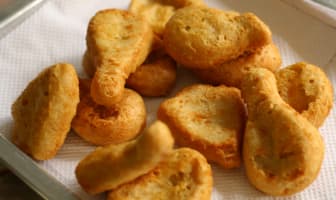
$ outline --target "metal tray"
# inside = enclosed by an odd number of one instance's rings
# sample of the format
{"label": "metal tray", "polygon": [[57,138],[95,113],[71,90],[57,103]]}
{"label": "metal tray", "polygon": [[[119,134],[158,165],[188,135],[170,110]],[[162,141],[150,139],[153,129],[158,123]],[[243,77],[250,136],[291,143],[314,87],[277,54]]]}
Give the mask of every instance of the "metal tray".
{"label": "metal tray", "polygon": [[31,14],[39,8],[46,0],[3,0],[5,1],[0,0],[0,38],[4,36],[12,30]]}
{"label": "metal tray", "polygon": [[42,198],[50,200],[60,200],[58,199],[67,200],[78,200],[66,187],[51,176],[44,170],[39,167],[32,159],[25,154],[9,141],[0,133],[0,145],[1,159],[8,168],[29,186],[39,194]]}
{"label": "metal tray", "polygon": [[[23,48],[14,49],[10,54],[6,54],[9,47],[20,39],[25,39],[30,27],[24,25],[30,25],[29,21],[18,28],[21,29],[0,40],[0,93],[1,100],[0,109],[0,121],[9,122],[10,118],[10,105],[28,82],[47,64],[52,64],[57,61],[67,61],[77,66],[78,73],[82,71],[81,64],[82,55],[85,50],[85,31],[89,17],[93,15],[96,10],[110,7],[127,8],[129,1],[121,0],[102,1],[88,0],[84,3],[80,1],[52,0],[42,8],[40,13],[46,14],[45,9],[55,9],[57,14],[54,21],[41,20],[41,24],[34,26],[41,28],[31,33],[42,32],[41,37],[43,42],[43,45],[30,45],[37,42],[29,40],[27,47],[33,48],[28,50]],[[265,0],[244,1],[230,0],[204,0],[212,7],[233,9],[242,12],[252,11],[256,13],[270,25],[274,34],[274,42],[279,46],[284,59],[283,67],[298,61],[306,60],[323,67],[330,77],[336,86],[336,75],[334,67],[336,63],[335,51],[336,41],[335,37],[336,29],[326,25],[301,11],[293,8],[280,0],[269,1]],[[71,184],[61,181],[69,178],[69,174],[64,174],[65,169],[70,169],[82,155],[78,156],[78,150],[89,150],[86,144],[74,135],[70,135],[56,158],[42,163],[34,161],[24,154],[0,134],[0,156],[14,172],[46,199],[76,199],[75,195],[83,199],[94,200],[99,199],[95,196],[83,197],[80,189],[72,190],[72,186],[76,185],[75,178]],[[329,165],[335,162],[336,158],[332,147],[336,140],[331,130],[335,130],[336,120],[336,111],[332,111],[328,121],[321,131],[324,135],[327,145],[326,162],[318,179],[311,187],[294,198],[297,199],[309,197],[317,199],[323,199],[317,191],[327,188],[324,199],[332,199],[336,194],[330,185],[335,185],[336,176],[334,172],[330,173],[335,165]],[[218,196],[212,199],[238,199],[243,198],[255,199],[259,198],[270,199],[249,186],[242,169],[226,171],[214,166],[213,170],[215,179],[214,192]],[[148,117],[155,120],[157,106],[161,103],[152,99],[147,99]],[[186,76],[180,76],[174,92],[182,88],[181,81],[187,85],[191,83],[186,80]],[[69,162],[57,168],[48,169],[45,164],[52,166],[56,162],[65,160]],[[44,54],[47,47],[53,50],[49,55]],[[53,37],[62,37],[60,46],[59,40],[53,42]],[[0,129],[1,132],[8,136],[9,131]],[[25,62],[21,62],[22,58],[26,58]],[[58,46],[61,50],[56,51]],[[48,26],[38,26],[43,24]],[[17,55],[21,56],[18,60]]]}

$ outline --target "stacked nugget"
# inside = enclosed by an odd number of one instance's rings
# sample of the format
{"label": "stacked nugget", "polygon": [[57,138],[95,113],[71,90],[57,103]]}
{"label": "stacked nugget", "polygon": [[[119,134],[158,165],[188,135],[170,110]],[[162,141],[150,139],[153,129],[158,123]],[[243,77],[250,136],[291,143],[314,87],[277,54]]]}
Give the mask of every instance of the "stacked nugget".
{"label": "stacked nugget", "polygon": [[127,81],[127,86],[139,92],[141,95],[154,97],[167,95],[174,86],[176,79],[176,63],[165,51],[162,39],[166,24],[169,20],[179,9],[190,6],[205,6],[204,2],[201,0],[132,0],[128,10],[132,13],[144,19],[151,27],[154,33],[154,40],[152,46],[152,51],[149,56],[143,64],[139,66],[138,70],[131,75]]}
{"label": "stacked nugget", "polygon": [[[142,98],[134,90],[125,89],[125,82],[130,73],[134,72],[139,65],[144,62],[150,51],[153,38],[153,34],[150,26],[141,19],[125,11],[116,9],[101,10],[90,20],[87,32],[87,48],[83,61],[84,69],[89,75],[93,76],[92,80],[85,83],[82,80],[81,95],[81,100],[78,107],[77,113],[72,123],[72,126],[76,133],[86,140],[97,145],[116,144],[135,138],[145,126],[146,116],[145,106]],[[130,125],[129,121],[134,121]]]}
{"label": "stacked nugget", "polygon": [[279,51],[272,41],[270,30],[258,17],[251,13],[240,14],[235,12],[227,12],[215,9],[204,7],[190,7],[178,10],[168,23],[164,32],[164,44],[168,53],[178,62],[184,66],[191,69],[201,78],[207,82],[215,84],[226,84],[224,85],[239,87],[244,72],[253,67],[263,67],[274,71],[280,66],[281,62]]}
{"label": "stacked nugget", "polygon": [[[213,83],[232,83],[228,86],[238,86],[243,77],[243,72],[264,62],[264,66],[279,67],[281,59],[276,47],[272,42],[270,30],[258,17],[251,13],[241,14],[234,12],[227,12],[206,7],[195,6],[179,9],[168,22],[163,33],[163,41],[166,51],[179,63],[188,68],[192,69],[202,77]],[[216,87],[209,85],[199,85],[186,88],[177,94],[174,98],[164,101],[160,106],[158,112],[158,118],[167,123],[172,130],[176,141],[179,145],[194,148],[201,152],[208,160],[219,164],[225,168],[234,168],[240,166],[240,158],[241,140],[245,126],[246,114],[240,91],[236,88],[231,88],[223,85]]]}
{"label": "stacked nugget", "polygon": [[268,194],[275,195],[289,195],[301,191],[314,181],[318,174],[324,157],[324,144],[323,139],[317,128],[282,99],[278,92],[275,75],[268,70],[261,68],[255,68],[248,72],[242,83],[242,96],[247,104],[248,112],[248,117],[243,144],[243,157],[247,176],[251,183],[258,189]]}

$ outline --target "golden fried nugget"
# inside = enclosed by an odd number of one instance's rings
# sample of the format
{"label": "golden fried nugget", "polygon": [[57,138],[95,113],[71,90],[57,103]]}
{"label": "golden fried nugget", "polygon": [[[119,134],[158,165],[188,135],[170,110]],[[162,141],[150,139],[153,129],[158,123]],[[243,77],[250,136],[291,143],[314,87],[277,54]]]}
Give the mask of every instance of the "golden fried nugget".
{"label": "golden fried nugget", "polygon": [[11,139],[21,150],[38,160],[46,160],[55,156],[57,152],[63,144],[66,136],[70,128],[71,121],[76,112],[76,107],[79,101],[79,95],[78,80],[76,72],[72,65],[60,63],[49,67],[41,72],[34,80],[33,79],[12,106],[12,115],[14,123]]}
{"label": "golden fried nugget", "polygon": [[281,56],[278,49],[274,43],[271,43],[254,52],[245,54],[235,59],[209,69],[193,69],[193,71],[199,78],[207,83],[213,84],[215,85],[224,84],[228,86],[238,87],[239,88],[244,75],[248,69],[257,67],[261,67],[266,68],[274,72],[280,67],[281,63]]}
{"label": "golden fried nugget", "polygon": [[[83,56],[82,63],[82,65],[84,70],[87,75],[91,78],[94,76],[96,69],[93,62],[92,61],[89,56],[87,51],[86,50]],[[164,47],[162,39],[155,35],[154,35],[152,44],[151,48],[152,50],[151,52],[146,59],[148,59],[148,57],[153,57],[150,55],[154,53],[152,52],[160,52],[160,54],[166,53],[165,52]],[[142,66],[140,65],[139,65],[136,70]],[[157,53],[156,53],[154,54],[159,54]],[[135,73],[134,71],[133,73]],[[146,60],[145,61],[146,63]]]}
{"label": "golden fried nugget", "polygon": [[154,97],[159,96],[163,96],[168,94],[175,84],[176,80],[176,72],[177,68],[174,60],[166,54],[164,54],[157,52],[152,52],[145,62],[145,63],[138,67],[136,71],[130,75],[126,82],[126,86],[127,86],[135,90],[144,96],[150,96]]}
{"label": "golden fried nugget", "polygon": [[136,199],[157,200],[210,200],[213,182],[211,167],[200,153],[194,150],[187,148],[182,148],[172,151],[174,152],[161,163],[152,171],[108,193],[107,200],[132,200]]}
{"label": "golden fried nugget", "polygon": [[226,12],[212,8],[202,7],[191,7],[193,6],[180,9],[172,16],[166,25],[163,38],[165,47],[168,53],[179,63],[192,68],[199,68],[203,69],[213,67],[237,58],[247,52],[253,52],[262,47],[272,42],[270,30],[258,17],[251,13],[240,14],[233,12]]}
{"label": "golden fried nugget", "polygon": [[246,117],[245,108],[238,89],[234,88],[230,88],[223,85],[215,87],[214,86],[197,84],[187,87],[182,90],[174,97],[163,102],[160,106],[158,112],[158,118],[167,124],[171,130],[177,144],[195,149],[202,153],[208,160],[219,164],[225,168],[232,168],[240,166],[240,149],[241,137],[244,130]]}
{"label": "golden fried nugget", "polygon": [[161,2],[162,4],[166,4],[174,6],[176,8],[181,8],[189,6],[204,6],[206,5],[203,0],[155,0]]}
{"label": "golden fried nugget", "polygon": [[279,93],[283,100],[293,107],[296,111],[300,113],[314,125],[318,128],[321,126],[328,115],[332,107],[333,103],[333,90],[332,85],[325,73],[318,67],[304,62],[300,62],[282,69],[276,73],[277,84]]}
{"label": "golden fried nugget", "polygon": [[243,144],[243,157],[247,176],[252,185],[264,192],[271,195],[291,195],[304,189],[315,180],[319,172],[324,155],[324,144],[321,136],[317,129],[307,119],[303,117],[290,106],[282,100],[278,92],[275,78],[273,73],[266,69],[262,68],[253,68],[246,75],[242,82],[242,94],[248,108],[248,120],[245,132]]}
{"label": "golden fried nugget", "polygon": [[158,163],[171,153],[172,151],[174,141],[168,128],[165,124],[159,121],[157,121],[144,131],[144,133],[138,138],[139,139],[116,145],[110,145],[102,147],[99,147],[93,152],[80,161],[75,171],[77,180],[85,191],[91,194],[95,194],[109,190],[115,189],[119,186],[135,179],[138,177],[147,173],[156,167]]}
{"label": "golden fried nugget", "polygon": [[96,70],[91,86],[91,96],[96,103],[106,106],[112,106],[122,98],[125,82],[130,73],[134,72],[139,65],[145,60],[150,51],[153,39],[153,34],[149,24],[140,18],[126,11],[114,9],[99,11],[90,21],[87,32],[87,58],[92,64]]}
{"label": "golden fried nugget", "polygon": [[[176,63],[173,59],[164,53],[163,55],[160,48],[153,53],[153,51],[143,64],[137,67],[136,71],[131,74],[126,81],[126,86],[133,89],[139,93],[144,96],[149,96],[153,97],[164,96],[168,94],[175,84],[176,80],[176,72],[177,68]],[[83,66],[84,70],[89,77],[93,77],[95,70],[94,66],[91,63],[86,52],[83,57]],[[161,53],[157,53],[158,50]]]}
{"label": "golden fried nugget", "polygon": [[175,12],[177,9],[182,8],[188,6],[199,6],[204,5],[203,0],[132,0],[129,7],[129,11],[134,14],[138,15],[144,18],[151,26],[155,34],[161,37],[164,30],[166,24],[170,18]]}
{"label": "golden fried nugget", "polygon": [[[94,76],[96,69],[89,56],[87,51],[86,50],[83,56],[82,63],[82,65],[84,70],[87,75],[91,78]],[[90,83],[91,85],[91,82]]]}
{"label": "golden fried nugget", "polygon": [[81,90],[81,99],[77,109],[77,113],[72,122],[72,127],[77,134],[85,140],[91,143],[98,145],[117,144],[134,138],[142,131],[145,126],[146,120],[146,111],[144,102],[141,96],[132,90],[128,89],[124,89],[122,100],[114,105],[113,107],[105,107],[94,102],[90,96],[90,80],[80,80]]}

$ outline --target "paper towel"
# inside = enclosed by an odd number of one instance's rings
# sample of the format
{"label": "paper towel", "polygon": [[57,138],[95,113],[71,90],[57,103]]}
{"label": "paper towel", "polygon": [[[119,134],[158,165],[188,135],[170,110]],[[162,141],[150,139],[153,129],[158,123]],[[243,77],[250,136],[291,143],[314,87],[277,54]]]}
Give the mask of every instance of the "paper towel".
{"label": "paper towel", "polygon": [[[85,0],[50,0],[37,12],[4,38],[0,40],[0,132],[8,136],[12,122],[10,114],[10,106],[27,84],[33,78],[45,67],[58,62],[68,62],[76,66],[77,71],[80,76],[85,76],[81,64],[82,55],[85,50],[85,41],[86,29],[88,21],[98,10],[106,8],[127,8],[129,1],[103,0],[105,1]],[[254,12],[269,25],[273,33],[274,42],[278,45],[283,59],[283,66],[289,65],[299,61],[306,61],[322,67],[327,73],[335,86],[336,84],[335,69],[336,63],[336,29],[297,9],[279,0],[255,0],[251,1],[237,0],[209,0],[205,2],[210,6],[228,10],[234,10],[242,12]],[[65,144],[54,159],[37,163],[49,173],[82,199],[92,200],[97,199],[104,199],[104,195],[92,196],[85,194],[75,180],[74,169],[79,160],[94,149],[94,146],[88,144],[71,132],[66,140]],[[336,136],[334,132],[336,127],[336,113],[334,109],[330,114],[324,125],[320,130],[326,144],[326,150],[325,159],[320,174],[314,183],[301,193],[283,199],[332,199],[336,197],[335,187],[336,183]],[[228,199],[274,199],[254,189],[247,181],[243,167],[232,170],[224,170],[216,165],[212,165],[214,179],[213,200]],[[178,75],[177,85],[172,95],[184,86],[189,85],[195,81],[191,75],[181,68]],[[145,98],[149,122],[155,119],[157,107],[163,98]]]}

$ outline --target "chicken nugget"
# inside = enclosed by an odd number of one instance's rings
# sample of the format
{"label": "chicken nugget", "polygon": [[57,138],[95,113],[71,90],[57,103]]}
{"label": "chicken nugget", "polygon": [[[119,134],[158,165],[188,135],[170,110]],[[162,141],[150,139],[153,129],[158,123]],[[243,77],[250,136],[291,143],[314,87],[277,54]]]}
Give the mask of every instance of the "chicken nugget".
{"label": "chicken nugget", "polygon": [[174,97],[166,100],[162,102],[158,110],[158,118],[167,124],[171,130],[177,144],[195,149],[202,153],[209,161],[214,162],[226,168],[230,168],[239,167],[240,163],[240,151],[241,137],[244,130],[246,114],[244,105],[240,95],[240,91],[236,88],[230,88],[223,85],[218,87],[207,85],[197,84],[185,88]]}
{"label": "chicken nugget", "polygon": [[14,125],[11,137],[12,142],[18,146],[23,151],[37,160],[46,160],[55,156],[57,152],[63,144],[66,136],[70,129],[71,121],[76,112],[76,107],[79,101],[79,91],[77,74],[73,66],[69,64],[61,63],[49,67],[44,70],[33,80],[29,84],[19,97],[15,101],[11,108]]}
{"label": "chicken nugget", "polygon": [[91,153],[78,163],[75,171],[77,180],[85,191],[91,194],[95,194],[116,188],[121,185],[133,180],[147,173],[156,167],[159,162],[169,155],[172,151],[174,141],[168,128],[165,124],[159,121],[156,121],[147,129],[144,132],[138,139],[117,145],[110,145],[102,147],[98,147],[95,151]]}
{"label": "chicken nugget", "polygon": [[132,90],[128,89],[124,89],[122,100],[114,105],[113,107],[105,107],[94,102],[90,96],[90,80],[80,80],[81,98],[77,108],[77,113],[72,122],[72,127],[77,134],[85,140],[91,143],[98,145],[117,144],[134,138],[142,131],[145,126],[146,120],[146,111],[144,102],[141,96]]}
{"label": "chicken nugget", "polygon": [[87,51],[85,51],[85,52],[82,59],[82,66],[84,70],[84,71],[88,76],[88,77],[92,78],[94,76],[96,69],[89,56]]}
{"label": "chicken nugget", "polygon": [[215,67],[207,69],[193,69],[193,72],[202,80],[207,83],[215,85],[224,84],[228,86],[238,87],[239,88],[244,75],[250,68],[261,67],[266,68],[274,72],[281,66],[281,56],[278,49],[274,43],[271,43],[252,53],[247,53],[237,58],[238,59],[231,60]]}
{"label": "chicken nugget", "polygon": [[156,51],[150,54],[146,61],[142,65],[138,67],[136,71],[130,75],[126,82],[126,86],[135,90],[144,96],[152,96],[150,97],[164,96],[168,94],[175,84],[176,80],[176,73],[177,67],[175,61],[165,53],[159,52]]}
{"label": "chicken nugget", "polygon": [[280,95],[282,99],[294,108],[297,112],[301,113],[303,117],[307,118],[312,124],[318,128],[322,125],[324,121],[327,117],[333,105],[333,90],[331,82],[321,68],[311,64],[300,62],[282,69],[276,73],[277,84]]}
{"label": "chicken nugget", "polygon": [[87,32],[86,41],[87,39],[87,59],[94,66],[95,72],[91,86],[91,95],[94,101],[98,104],[106,106],[112,106],[122,99],[125,82],[130,73],[134,72],[139,65],[144,62],[151,49],[153,38],[153,33],[148,23],[141,18],[123,10],[113,9],[99,11],[90,21]]}
{"label": "chicken nugget", "polygon": [[196,151],[188,148],[181,148],[173,151],[173,153],[169,156],[152,171],[108,193],[107,200],[132,200],[136,199],[157,200],[157,199],[164,200],[191,200],[193,199],[210,200],[213,182],[211,167],[207,162],[203,155]]}
{"label": "chicken nugget", "polygon": [[169,55],[173,57],[180,64],[193,68],[199,68],[204,69],[213,67],[237,58],[247,52],[253,52],[262,47],[272,42],[270,29],[256,16],[252,13],[239,14],[235,12],[226,12],[217,9],[205,7],[194,7],[190,6],[178,10],[170,19],[166,25],[163,36],[164,45]]}
{"label": "chicken nugget", "polygon": [[[139,93],[144,96],[156,97],[160,96],[164,96],[168,94],[175,84],[176,80],[176,72],[177,68],[176,63],[172,58],[165,53],[159,46],[156,50],[151,53],[144,63],[137,67],[136,71],[129,75],[126,81],[126,86],[133,89]],[[89,77],[93,77],[96,70],[89,59],[85,51],[82,62],[84,70]]]}
{"label": "chicken nugget", "polygon": [[283,101],[278,92],[276,80],[274,74],[268,70],[263,68],[251,68],[242,81],[242,96],[247,104],[248,112],[248,121],[245,130],[243,145],[243,157],[247,176],[251,184],[259,190],[268,194],[278,196],[294,194],[304,189],[315,180],[319,172],[324,156],[324,142],[317,128],[285,102]]}
{"label": "chicken nugget", "polygon": [[144,18],[151,26],[155,34],[161,37],[164,30],[166,24],[170,18],[175,12],[177,9],[182,8],[188,6],[197,6],[204,5],[203,0],[132,0],[129,7],[129,11],[134,14],[138,15]]}

